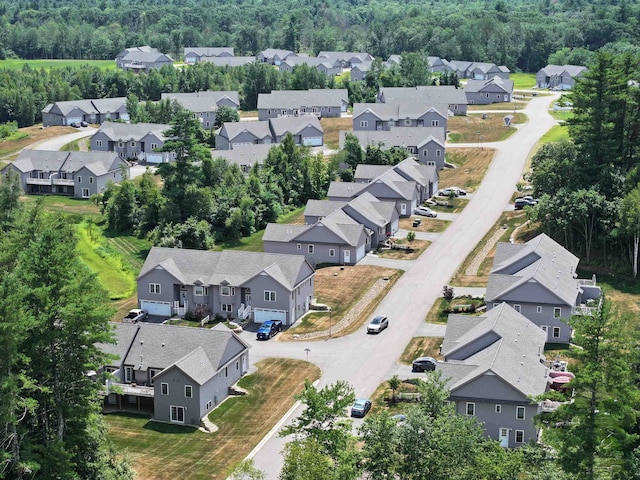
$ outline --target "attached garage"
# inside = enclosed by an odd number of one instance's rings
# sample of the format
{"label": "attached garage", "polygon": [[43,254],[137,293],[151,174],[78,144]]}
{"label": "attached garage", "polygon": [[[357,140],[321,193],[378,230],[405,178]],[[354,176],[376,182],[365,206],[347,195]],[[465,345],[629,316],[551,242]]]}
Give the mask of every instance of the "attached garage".
{"label": "attached garage", "polygon": [[161,302],[145,300],[141,300],[141,308],[148,311],[150,315],[162,316],[171,317],[171,304],[167,302]]}
{"label": "attached garage", "polygon": [[163,163],[164,159],[163,160],[163,155],[160,153],[147,153],[145,157],[146,162],[149,163]]}
{"label": "attached garage", "polygon": [[304,137],[303,140],[303,145],[306,146],[321,146],[323,145],[323,141],[322,137]]}
{"label": "attached garage", "polygon": [[278,310],[264,309],[254,308],[253,310],[255,323],[262,323],[268,320],[282,320],[283,324],[287,324],[286,319],[288,313],[284,310]]}
{"label": "attached garage", "polygon": [[70,125],[73,123],[79,123],[82,121],[82,117],[67,117],[66,120],[66,125]]}

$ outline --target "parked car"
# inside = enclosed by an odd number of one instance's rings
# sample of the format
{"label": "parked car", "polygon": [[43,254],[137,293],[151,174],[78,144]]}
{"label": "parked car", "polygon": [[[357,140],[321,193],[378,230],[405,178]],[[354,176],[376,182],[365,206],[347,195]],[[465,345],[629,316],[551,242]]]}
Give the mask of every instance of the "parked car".
{"label": "parked car", "polygon": [[443,189],[439,190],[437,193],[438,196],[443,196],[447,197],[452,196],[463,196],[467,194],[466,190],[453,186],[454,187],[450,187]]}
{"label": "parked car", "polygon": [[520,197],[515,199],[514,202],[514,210],[521,210],[525,207],[530,206],[534,206],[537,202],[536,200],[529,196],[530,197]]}
{"label": "parked car", "polygon": [[351,408],[351,417],[364,417],[368,413],[372,406],[371,400],[365,399],[359,399],[354,402]]}
{"label": "parked car", "polygon": [[282,330],[282,322],[279,320],[269,320],[262,323],[257,332],[257,340],[267,340],[271,338],[275,335]]}
{"label": "parked car", "polygon": [[434,358],[430,357],[420,357],[415,359],[412,363],[412,372],[416,372],[431,371],[435,370],[437,362]]}
{"label": "parked car", "polygon": [[433,217],[433,218],[437,217],[437,212],[434,211],[428,207],[426,207],[420,206],[422,207],[417,207],[415,211],[414,210],[414,215],[419,215],[429,217]]}
{"label": "parked car", "polygon": [[141,309],[133,309],[123,318],[123,323],[137,323],[142,320],[148,319],[148,311]]}
{"label": "parked car", "polygon": [[386,316],[380,315],[373,318],[367,327],[367,333],[379,333],[388,327],[388,319]]}
{"label": "parked car", "polygon": [[70,126],[75,128],[79,128],[81,127],[81,123],[79,122],[74,122],[70,123]]}
{"label": "parked car", "polygon": [[80,123],[81,127],[86,127],[88,126],[88,122],[84,121],[83,121],[81,122]]}

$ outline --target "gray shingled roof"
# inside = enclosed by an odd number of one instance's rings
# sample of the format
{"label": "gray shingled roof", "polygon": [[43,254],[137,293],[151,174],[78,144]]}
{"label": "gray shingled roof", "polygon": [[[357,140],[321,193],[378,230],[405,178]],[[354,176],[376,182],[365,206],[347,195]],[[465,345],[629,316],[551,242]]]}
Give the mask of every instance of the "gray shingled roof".
{"label": "gray shingled roof", "polygon": [[340,131],[340,147],[344,148],[345,139],[347,133],[355,136],[359,141],[360,145],[364,148],[368,146],[377,146],[382,143],[382,149],[389,149],[395,147],[403,148],[412,146],[419,147],[431,141],[433,141],[445,148],[445,131],[444,127],[398,127],[390,130],[364,131],[357,130],[353,131]]}
{"label": "gray shingled roof", "polygon": [[326,51],[322,51],[318,53],[318,58],[323,57],[328,58],[332,60],[346,61],[350,61],[354,58],[359,59],[362,63],[362,61],[371,60],[373,57],[369,54],[365,52],[346,52]]}
{"label": "gray shingled roof", "polygon": [[378,165],[362,164],[358,164],[355,171],[354,175],[354,179],[366,179],[370,180],[376,178],[389,170],[393,169],[393,165]]}
{"label": "gray shingled roof", "polygon": [[237,136],[246,131],[250,133],[259,139],[271,138],[272,136],[268,121],[249,121],[245,122],[225,122],[220,130],[220,135],[226,137],[229,141],[233,141]]}
{"label": "gray shingled roof", "polygon": [[454,86],[420,86],[416,87],[387,87],[381,88],[379,97],[384,99],[385,103],[408,103],[415,102],[428,105],[451,104],[467,104],[467,100],[463,90]]}
{"label": "gray shingled roof", "polygon": [[120,158],[114,152],[50,151],[24,149],[13,163],[18,170],[24,173],[36,170],[40,170],[46,172],[55,172],[60,171],[68,173],[74,173],[85,167],[91,172],[98,176],[103,175],[110,171],[117,169],[121,163],[128,166],[128,163]]}
{"label": "gray shingled roof", "polygon": [[117,358],[111,359],[108,364],[110,366],[119,366],[125,358],[134,339],[138,331],[138,324],[116,323],[110,323],[115,343],[100,343],[96,345],[99,350],[107,354],[116,356]]}
{"label": "gray shingled roof", "polygon": [[328,198],[334,197],[341,198],[353,198],[363,192],[368,186],[368,184],[351,182],[345,182],[331,181],[327,194]]}
{"label": "gray shingled roof", "polygon": [[366,218],[375,225],[379,227],[383,227],[389,223],[392,219],[393,213],[396,209],[395,203],[388,201],[381,201],[368,192],[364,192],[352,200],[346,206],[352,208],[361,215]]}
{"label": "gray shingled roof", "polygon": [[542,69],[546,76],[560,75],[566,71],[571,77],[575,77],[583,73],[587,68],[583,66],[575,65],[559,65],[549,64]]}
{"label": "gray shingled roof", "polygon": [[277,136],[283,136],[290,132],[293,135],[297,135],[300,131],[309,126],[323,133],[322,127],[318,118],[314,116],[300,116],[298,117],[285,117],[273,118],[269,120],[273,133]]}
{"label": "gray shingled roof", "polygon": [[149,253],[137,279],[144,277],[149,272],[159,267],[165,269],[184,285],[193,285],[199,282],[204,285],[220,285],[224,282],[234,286],[240,286],[262,272],[266,272],[285,287],[291,290],[299,283],[308,277],[312,269],[302,256],[293,255],[240,251],[230,251],[216,252],[197,250],[153,247]]}
{"label": "gray shingled roof", "polygon": [[268,48],[258,53],[263,55],[264,57],[269,58],[273,58],[277,55],[282,59],[290,55],[294,55],[296,54],[291,51],[282,49]]}
{"label": "gray shingled roof", "polygon": [[175,100],[184,108],[192,112],[211,112],[218,110],[218,102],[223,99],[227,98],[238,106],[240,105],[238,91],[201,91],[193,93],[162,93],[160,98]]}
{"label": "gray shingled roof", "polygon": [[303,64],[305,64],[311,67],[316,68],[321,65],[325,66],[328,69],[334,68],[340,65],[330,61],[330,60],[325,58],[309,57],[302,57],[299,56],[295,57],[289,57],[281,63],[287,65],[293,68],[294,67]]}
{"label": "gray shingled roof", "polygon": [[363,113],[369,111],[378,118],[384,121],[397,121],[407,119],[415,119],[432,110],[436,111],[446,118],[449,114],[448,104],[433,104],[428,106],[424,104],[414,103],[403,103],[399,104],[393,103],[357,103],[353,105],[353,119],[355,119]]}
{"label": "gray shingled roof", "polygon": [[207,56],[205,57],[201,57],[200,62],[212,63],[217,66],[225,66],[234,67],[241,66],[255,62],[256,58],[251,56],[215,57],[211,57]]}
{"label": "gray shingled roof", "polygon": [[494,84],[501,88],[504,92],[509,93],[513,93],[514,84],[513,80],[505,79],[498,77],[494,77],[488,80],[474,80],[472,79],[468,80],[464,88],[464,92],[472,93],[481,92],[485,87],[489,85]]}
{"label": "gray shingled roof", "polygon": [[324,217],[348,204],[346,201],[341,201],[321,200],[309,199],[307,202],[304,213],[305,216]]}
{"label": "gray shingled roof", "polygon": [[262,164],[266,159],[273,144],[252,144],[250,145],[237,145],[231,150],[212,150],[211,152],[212,158],[223,158],[229,162],[242,166],[244,165],[251,166],[255,164]]}
{"label": "gray shingled roof", "polygon": [[268,223],[263,234],[262,241],[266,241],[287,242],[291,241],[301,233],[309,230],[310,226],[308,225],[280,224],[272,223]]}
{"label": "gray shingled roof", "polygon": [[114,98],[92,99],[86,99],[65,101],[61,101],[49,104],[41,111],[44,113],[49,113],[55,107],[65,116],[75,109],[79,109],[89,115],[102,113],[103,114],[115,112],[125,106],[126,106],[126,97],[112,97]]}
{"label": "gray shingled roof", "polygon": [[110,139],[114,141],[139,141],[148,134],[152,133],[161,140],[165,140],[164,132],[165,132],[173,127],[167,124],[140,123],[134,124],[113,122],[104,122],[96,133],[103,132]]}
{"label": "gray shingled roof", "polygon": [[225,53],[230,53],[232,57],[234,54],[234,47],[184,47],[184,51],[183,51],[185,58],[188,54],[193,53],[199,56],[207,56],[216,57],[221,55]]}
{"label": "gray shingled roof", "polygon": [[275,90],[268,94],[262,93],[258,95],[257,109],[261,109],[294,108],[320,106],[340,107],[344,102],[348,102],[348,91],[345,89],[311,89],[307,90]]}
{"label": "gray shingled roof", "polygon": [[439,176],[438,171],[435,165],[424,165],[415,160],[413,157],[409,157],[394,167],[394,170],[402,176],[414,181],[420,185],[427,186],[429,182],[433,182],[437,180]]}

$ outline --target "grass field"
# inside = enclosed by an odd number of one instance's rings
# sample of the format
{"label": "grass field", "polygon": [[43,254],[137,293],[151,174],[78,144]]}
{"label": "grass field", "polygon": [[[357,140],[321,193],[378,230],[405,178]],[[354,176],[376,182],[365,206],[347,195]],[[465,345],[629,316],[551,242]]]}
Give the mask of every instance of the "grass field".
{"label": "grass field", "polygon": [[409,342],[400,358],[399,363],[407,365],[411,365],[412,361],[417,358],[423,356],[430,356],[436,359],[440,359],[442,358],[439,353],[440,346],[445,338],[442,337],[414,337]]}
{"label": "grass field", "polygon": [[109,429],[108,436],[115,446],[132,460],[137,480],[171,480],[179,478],[224,480],[230,474],[235,465],[245,458],[251,450],[282,417],[295,401],[294,396],[303,390],[305,380],[314,381],[321,375],[318,367],[306,362],[288,359],[268,359],[257,363],[258,371],[240,380],[239,385],[250,392],[246,396],[229,398],[209,415],[209,419],[220,428],[217,432],[208,434],[191,427],[151,422],[145,417],[121,414],[111,414],[105,416]]}
{"label": "grass field", "polygon": [[55,67],[59,68],[70,67],[77,68],[87,66],[96,66],[105,69],[115,69],[116,65],[114,60],[76,60],[72,59],[56,60],[50,60],[40,59],[34,60],[12,59],[8,59],[6,60],[0,60],[0,69],[4,69],[17,70],[22,69],[25,65],[29,65],[32,69],[49,69]]}
{"label": "grass field", "polygon": [[[215,246],[214,250],[239,250],[261,252],[264,250],[262,238],[265,230],[261,230],[251,235],[251,236],[242,238],[236,241],[231,241]],[[278,219],[278,223],[304,225],[304,211],[305,207],[301,207],[293,211],[282,216]]]}
{"label": "grass field", "polygon": [[[417,231],[424,232],[441,232],[445,230],[449,226],[451,222],[446,220],[439,220],[434,218],[417,216],[414,216],[410,218],[401,218],[399,224],[400,229]],[[413,227],[413,220],[416,218],[420,218],[422,221],[420,225],[416,227]]]}
{"label": "grass field", "polygon": [[555,125],[541,137],[538,143],[539,145],[543,145],[543,144],[570,140],[568,128],[566,125]]}
{"label": "grass field", "polygon": [[19,198],[27,206],[32,206],[39,201],[43,202],[43,208],[47,211],[70,214],[77,214],[83,216],[90,217],[97,222],[100,218],[100,211],[97,205],[85,199],[81,199],[59,195],[24,195]]}
{"label": "grass field", "polygon": [[324,132],[324,142],[327,147],[333,149],[339,149],[339,132],[342,130],[352,131],[352,118],[345,118],[339,117],[337,118],[322,118],[320,122]]}
{"label": "grass field", "polygon": [[510,79],[514,81],[514,89],[530,89],[536,85],[536,73],[511,73],[509,76]]}
{"label": "grass field", "polygon": [[452,147],[447,149],[447,162],[454,164],[458,168],[447,168],[440,171],[439,188],[443,188],[451,186],[457,186],[470,191],[475,190],[480,184],[496,152],[490,148],[479,149],[477,148],[456,148]]}
{"label": "grass field", "polygon": [[[500,113],[488,113],[486,120],[479,115],[471,115],[454,117],[449,119],[448,124],[449,133],[448,138],[451,143],[477,143],[480,147],[486,142],[494,142],[504,140],[516,132],[515,127],[508,127],[504,125],[504,114]],[[516,113],[512,122],[513,124],[525,122],[527,117],[522,113]]]}

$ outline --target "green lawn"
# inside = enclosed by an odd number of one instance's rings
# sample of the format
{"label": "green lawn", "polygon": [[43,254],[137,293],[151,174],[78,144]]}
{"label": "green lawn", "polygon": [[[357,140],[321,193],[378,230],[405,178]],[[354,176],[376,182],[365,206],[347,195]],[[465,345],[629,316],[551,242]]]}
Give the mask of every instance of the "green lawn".
{"label": "green lawn", "polygon": [[19,198],[26,206],[32,206],[38,201],[43,201],[43,208],[47,211],[57,212],[69,214],[77,214],[82,216],[93,217],[95,221],[99,220],[101,216],[98,206],[86,199],[81,199],[59,195],[24,195]]}
{"label": "green lawn", "polygon": [[552,127],[549,131],[544,134],[539,141],[539,144],[543,144],[563,141],[570,140],[568,129],[567,125],[557,125]]}
{"label": "green lawn", "polygon": [[114,60],[76,60],[72,59],[58,60],[46,60],[42,59],[34,60],[8,59],[6,60],[0,60],[0,69],[6,69],[17,70],[22,69],[25,64],[28,64],[31,68],[38,69],[43,68],[48,69],[54,67],[80,67],[88,65],[91,66],[97,66],[103,69],[115,69],[116,65]]}
{"label": "green lawn", "polygon": [[511,73],[509,78],[514,81],[514,89],[530,89],[536,85],[536,73]]}
{"label": "green lawn", "polygon": [[[215,250],[240,250],[258,252],[264,252],[262,238],[265,230],[261,230],[248,237],[244,237],[236,241],[227,242],[216,246]],[[281,216],[277,222],[282,224],[291,223],[304,223],[304,207],[299,208]]]}

